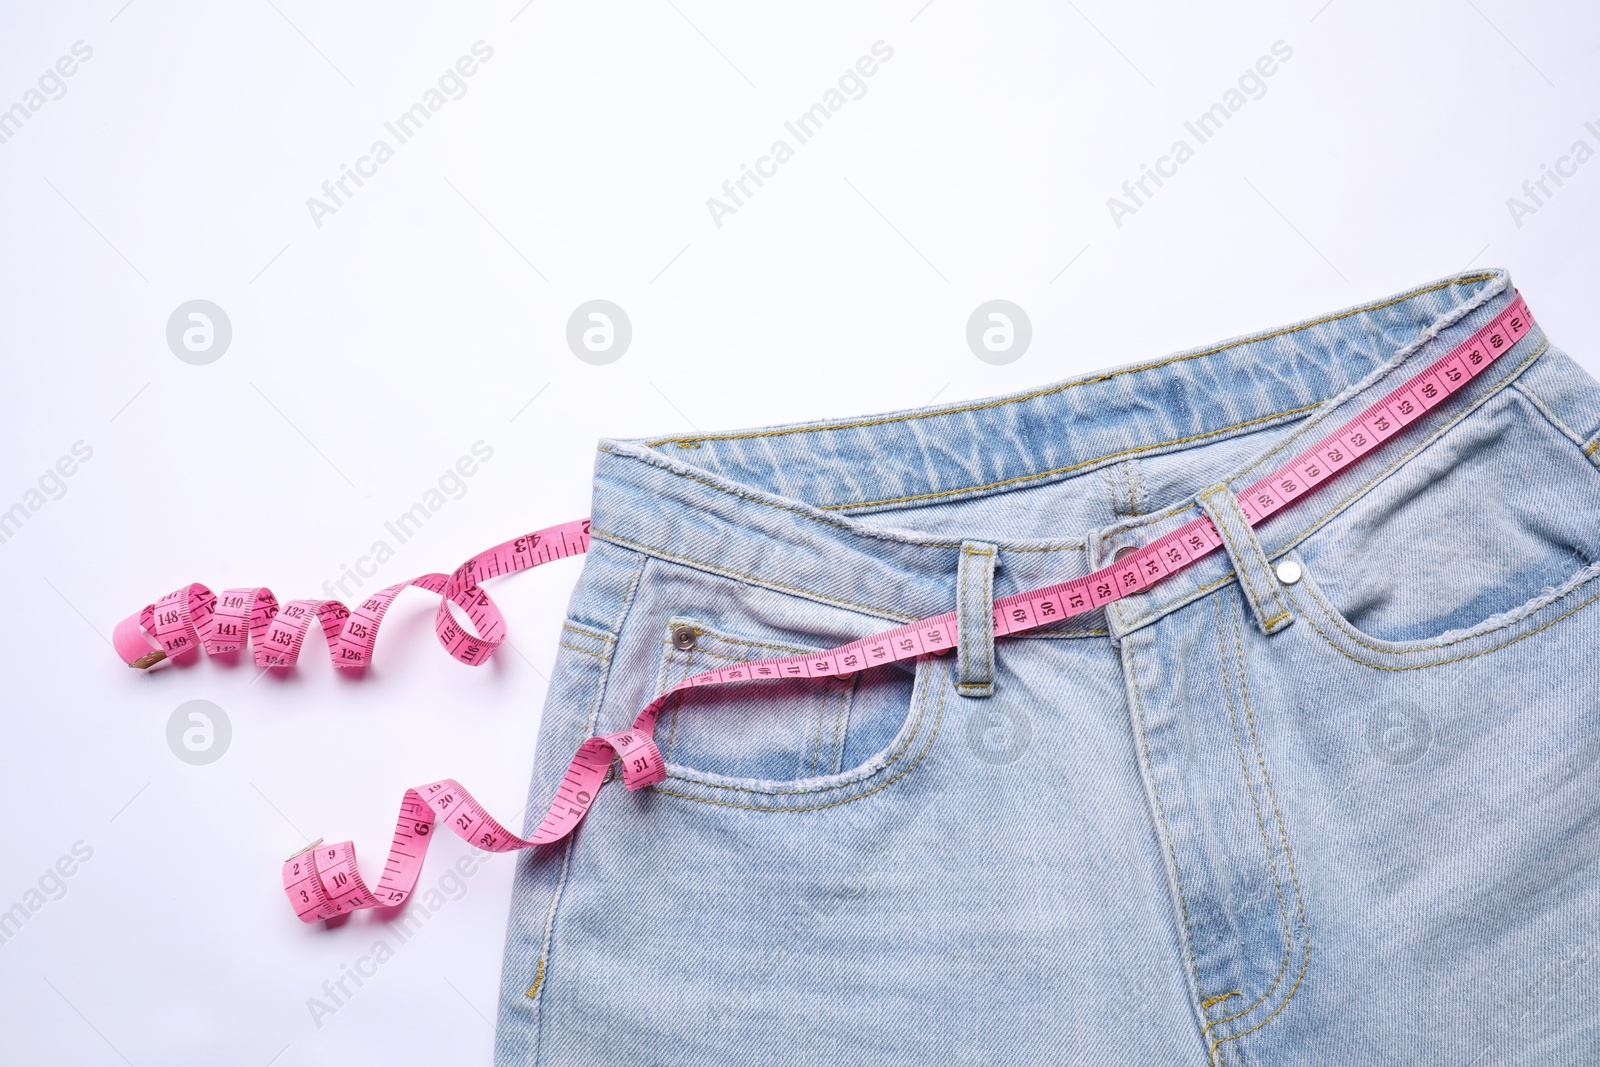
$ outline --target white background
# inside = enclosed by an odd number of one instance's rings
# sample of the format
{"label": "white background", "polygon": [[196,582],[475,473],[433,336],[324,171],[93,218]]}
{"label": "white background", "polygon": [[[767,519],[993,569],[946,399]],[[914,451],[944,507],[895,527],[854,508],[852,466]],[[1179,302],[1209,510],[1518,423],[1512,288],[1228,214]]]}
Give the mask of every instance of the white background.
{"label": "white background", "polygon": [[[353,838],[374,873],[403,787],[453,774],[509,821],[520,810],[560,617],[579,562],[562,563],[496,585],[514,643],[483,670],[462,667],[433,645],[427,593],[400,599],[366,678],[336,676],[315,637],[299,669],[262,676],[245,660],[134,674],[107,647],[116,620],[182,583],[269,584],[281,598],[314,596],[381,538],[397,550],[366,588],[441,569],[511,535],[584,514],[596,438],[808,420],[993,395],[1285,323],[1478,266],[1506,266],[1556,343],[1600,371],[1600,304],[1595,298],[1600,162],[1588,162],[1518,225],[1506,202],[1581,139],[1600,149],[1600,11],[1574,2],[1309,0],[1285,4],[982,4],[960,0],[755,5],[695,0],[324,5],[298,0],[25,5],[9,0],[0,23],[0,109],[18,102],[78,40],[94,53],[1,147],[0,507],[44,501],[0,547],[6,825],[0,857],[0,909],[44,901],[0,947],[0,1058],[10,1063],[296,1065],[487,1062],[513,861],[497,857],[319,1025],[307,1003],[391,933],[368,912],[334,930],[297,923],[278,888],[278,864],[310,837]],[[448,70],[481,39],[493,58],[320,227],[306,206]],[[607,367],[580,362],[564,341],[567,316],[591,298],[614,300],[632,318],[633,345]],[[1032,318],[1033,345],[1009,366],[982,363],[965,344],[967,316],[991,298],[1015,300]],[[195,698],[215,702],[232,722],[231,745],[216,763],[192,767],[168,749],[168,717]],[[234,336],[220,360],[194,367],[168,349],[168,316],[197,297],[224,308]],[[894,54],[808,144],[783,130],[880,39]],[[402,546],[385,529],[480,440],[494,455]],[[1184,129],[1281,40],[1293,54],[1205,145]],[[796,153],[719,228],[705,202],[782,137]],[[1105,202],[1182,137],[1195,156],[1118,227]],[[81,440],[93,457],[37,498],[40,477]],[[80,840],[93,857],[60,883],[41,877]],[[421,882],[431,887],[464,845],[438,842]]]}

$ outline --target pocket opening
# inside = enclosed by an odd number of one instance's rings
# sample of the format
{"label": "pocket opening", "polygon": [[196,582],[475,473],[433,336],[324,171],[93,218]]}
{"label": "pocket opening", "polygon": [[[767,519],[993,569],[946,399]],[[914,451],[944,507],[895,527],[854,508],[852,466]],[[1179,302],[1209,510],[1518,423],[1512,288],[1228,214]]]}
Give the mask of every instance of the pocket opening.
{"label": "pocket opening", "polygon": [[[1314,631],[1350,658],[1383,670],[1413,669],[1466,659],[1502,648],[1565,621],[1600,599],[1600,591],[1591,586],[1600,575],[1600,561],[1585,566],[1559,585],[1542,589],[1538,595],[1510,609],[1491,615],[1468,627],[1447,630],[1420,640],[1391,640],[1372,635],[1353,624],[1329,598],[1310,568],[1302,563],[1302,577],[1287,590],[1298,611],[1307,617]],[[1290,552],[1281,558],[1300,560],[1297,553]]]}
{"label": "pocket opening", "polygon": [[1311,582],[1309,595],[1344,629],[1387,648],[1429,647],[1445,636],[1489,631],[1515,621],[1576,582],[1600,560],[1600,469],[1517,390],[1507,390],[1383,477],[1297,546],[1298,559]]}
{"label": "pocket opening", "polygon": [[[668,700],[657,723],[657,740],[667,761],[669,776],[757,786],[817,782],[845,777],[888,749],[903,732],[911,715],[916,676],[914,662],[870,667],[849,676],[740,683],[683,690]],[[803,645],[779,642],[714,627],[695,616],[674,615],[663,627],[656,691],[663,692],[686,677],[726,664],[823,651],[832,645]],[[695,633],[693,647],[681,648],[672,637],[687,626]]]}

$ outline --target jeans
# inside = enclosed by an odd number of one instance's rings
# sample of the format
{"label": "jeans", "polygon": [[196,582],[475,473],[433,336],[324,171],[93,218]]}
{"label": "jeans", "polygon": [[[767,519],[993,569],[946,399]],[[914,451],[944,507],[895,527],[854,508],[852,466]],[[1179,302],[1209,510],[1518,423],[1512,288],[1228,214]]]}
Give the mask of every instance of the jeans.
{"label": "jeans", "polygon": [[[878,1064],[1548,1065],[1600,1063],[1600,606],[1600,387],[1536,327],[1479,377],[1335,480],[1252,529],[1233,495],[1493,319],[1514,296],[1505,271],[1475,271],[1284,328],[990,400],[799,425],[599,443],[589,553],[570,603],[541,727],[529,802],[536,823],[580,741],[625,726],[654,695],[687,675],[729,662],[824,649],[917,618],[958,610],[958,648],[850,677],[689,689],[663,711],[656,733],[670,776],[637,793],[610,782],[573,838],[520,855],[499,1006],[498,1064]],[[1213,518],[1227,548],[1143,592],[1050,628],[994,639],[992,600],[1080,575],[1203,514]]]}

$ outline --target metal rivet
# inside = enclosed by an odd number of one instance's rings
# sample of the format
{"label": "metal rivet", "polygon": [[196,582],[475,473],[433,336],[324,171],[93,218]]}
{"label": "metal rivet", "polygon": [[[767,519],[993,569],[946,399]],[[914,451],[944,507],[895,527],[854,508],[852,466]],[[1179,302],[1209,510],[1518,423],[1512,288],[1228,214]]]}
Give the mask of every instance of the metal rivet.
{"label": "metal rivet", "polygon": [[672,642],[675,648],[682,650],[693,649],[696,645],[698,633],[693,626],[681,625],[674,628],[672,632]]}
{"label": "metal rivet", "polygon": [[1139,550],[1136,546],[1126,545],[1117,549],[1113,555],[1112,562],[1119,562]]}
{"label": "metal rivet", "polygon": [[1301,566],[1292,559],[1286,559],[1276,565],[1276,574],[1280,582],[1286,585],[1292,585],[1300,581],[1303,575]]}

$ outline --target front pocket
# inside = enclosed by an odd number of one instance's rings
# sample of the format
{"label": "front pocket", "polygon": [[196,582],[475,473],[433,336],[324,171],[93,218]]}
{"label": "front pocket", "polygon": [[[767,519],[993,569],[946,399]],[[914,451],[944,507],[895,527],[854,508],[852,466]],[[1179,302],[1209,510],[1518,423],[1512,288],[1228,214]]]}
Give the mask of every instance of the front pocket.
{"label": "front pocket", "polygon": [[[843,677],[797,678],[686,689],[673,695],[662,708],[656,728],[656,739],[671,770],[728,779],[784,782],[832,777],[870,758],[891,743],[905,721],[913,689],[912,664],[885,666]],[[730,633],[693,616],[677,615],[668,620],[664,628],[655,691],[663,692],[692,675],[734,663],[820,652],[831,646],[784,644],[767,637]]]}
{"label": "front pocket", "polygon": [[[1470,627],[1447,631],[1424,639],[1400,641],[1383,639],[1359,629],[1334,605],[1309,568],[1302,565],[1302,578],[1286,589],[1296,611],[1319,635],[1347,658],[1370,667],[1388,671],[1404,671],[1463,661],[1510,646],[1565,622],[1600,601],[1600,563],[1585,566],[1566,581],[1509,610],[1491,616]],[[1299,561],[1297,554],[1291,553],[1284,558]]]}
{"label": "front pocket", "polygon": [[1388,650],[1432,647],[1441,639],[1493,630],[1531,612],[1600,562],[1600,470],[1513,386],[1399,464],[1297,547],[1309,580],[1308,606],[1325,612],[1344,630]]}

